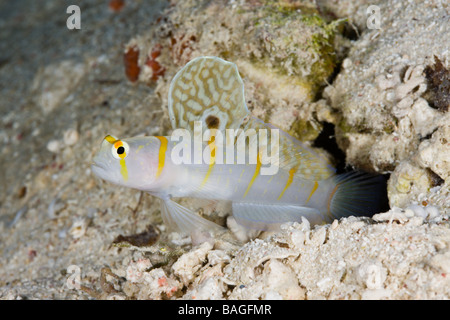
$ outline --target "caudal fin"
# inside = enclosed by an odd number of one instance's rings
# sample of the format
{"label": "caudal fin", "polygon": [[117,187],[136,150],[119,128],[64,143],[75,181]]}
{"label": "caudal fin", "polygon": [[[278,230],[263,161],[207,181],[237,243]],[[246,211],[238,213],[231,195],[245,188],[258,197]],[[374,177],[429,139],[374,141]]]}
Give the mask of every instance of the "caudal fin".
{"label": "caudal fin", "polygon": [[329,202],[329,210],[332,218],[339,218],[349,216],[371,216],[376,213],[382,212],[388,209],[386,186],[386,181],[383,176],[377,176],[365,173],[357,172],[349,172],[333,177],[336,186],[332,191]]}

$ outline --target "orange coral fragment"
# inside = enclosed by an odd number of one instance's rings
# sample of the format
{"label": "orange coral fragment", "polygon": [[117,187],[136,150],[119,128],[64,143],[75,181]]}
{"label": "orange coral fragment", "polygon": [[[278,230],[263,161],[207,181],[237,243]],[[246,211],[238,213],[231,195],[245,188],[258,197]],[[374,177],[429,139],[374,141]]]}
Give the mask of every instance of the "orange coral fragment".
{"label": "orange coral fragment", "polygon": [[166,69],[163,67],[161,65],[157,60],[156,62],[156,58],[160,56],[162,48],[160,44],[157,44],[153,49],[149,56],[148,56],[147,60],[145,64],[152,69],[152,75],[151,80],[156,82],[159,77],[164,75]]}
{"label": "orange coral fragment", "polygon": [[124,56],[125,73],[130,82],[136,82],[138,79],[141,70],[138,63],[139,55],[139,49],[136,46],[128,48]]}
{"label": "orange coral fragment", "polygon": [[117,12],[121,11],[125,4],[125,1],[123,0],[110,0],[109,4],[109,8],[114,12]]}

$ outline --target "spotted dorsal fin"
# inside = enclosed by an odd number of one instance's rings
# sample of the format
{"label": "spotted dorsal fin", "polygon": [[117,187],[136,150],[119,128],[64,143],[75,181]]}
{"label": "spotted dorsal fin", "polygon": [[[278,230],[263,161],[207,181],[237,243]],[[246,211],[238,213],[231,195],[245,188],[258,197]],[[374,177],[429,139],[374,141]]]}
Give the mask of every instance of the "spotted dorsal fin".
{"label": "spotted dorsal fin", "polygon": [[194,59],[187,64],[175,75],[170,86],[168,102],[170,120],[173,129],[182,128],[193,131],[194,121],[201,121],[203,128],[216,129],[223,131],[225,129],[238,129],[244,120],[249,114],[245,101],[244,92],[244,85],[235,64],[216,57],[211,57],[207,56]]}

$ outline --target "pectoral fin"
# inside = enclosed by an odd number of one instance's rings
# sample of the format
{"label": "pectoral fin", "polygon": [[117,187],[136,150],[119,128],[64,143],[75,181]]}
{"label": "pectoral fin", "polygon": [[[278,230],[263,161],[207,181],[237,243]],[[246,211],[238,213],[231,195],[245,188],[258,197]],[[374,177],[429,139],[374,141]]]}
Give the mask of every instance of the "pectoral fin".
{"label": "pectoral fin", "polygon": [[277,230],[282,223],[291,222],[301,222],[303,216],[312,224],[322,221],[323,217],[317,209],[292,205],[286,205],[240,202],[233,202],[232,207],[234,217],[238,223],[250,229],[265,230]]}
{"label": "pectoral fin", "polygon": [[203,231],[215,230],[219,231],[224,229],[222,227],[208,220],[201,217],[194,212],[169,199],[161,199],[161,210],[162,218],[166,226],[173,230],[179,231],[185,233],[190,234],[194,232]]}

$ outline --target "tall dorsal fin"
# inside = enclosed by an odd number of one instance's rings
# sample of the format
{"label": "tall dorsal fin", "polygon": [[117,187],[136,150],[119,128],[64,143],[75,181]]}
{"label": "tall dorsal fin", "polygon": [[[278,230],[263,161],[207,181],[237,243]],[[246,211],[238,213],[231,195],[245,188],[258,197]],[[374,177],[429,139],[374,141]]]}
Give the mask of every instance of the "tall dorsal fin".
{"label": "tall dorsal fin", "polygon": [[243,82],[235,64],[216,57],[205,56],[194,59],[187,64],[176,74],[171,83],[169,91],[169,97],[168,101],[170,118],[173,129],[182,128],[193,131],[194,121],[202,121],[203,128],[216,129],[223,131],[225,129],[238,129],[249,112],[245,102]]}

